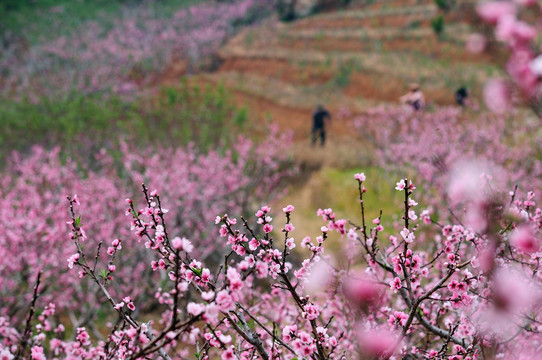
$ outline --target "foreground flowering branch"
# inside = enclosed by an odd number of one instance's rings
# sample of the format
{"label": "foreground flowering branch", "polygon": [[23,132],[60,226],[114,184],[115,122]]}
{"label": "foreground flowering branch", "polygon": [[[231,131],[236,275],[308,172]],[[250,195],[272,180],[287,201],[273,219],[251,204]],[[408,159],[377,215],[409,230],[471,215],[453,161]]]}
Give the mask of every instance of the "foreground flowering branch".
{"label": "foreground flowering branch", "polygon": [[[502,79],[492,79],[486,85],[484,91],[484,98],[487,106],[490,110],[501,113],[512,109],[512,93],[519,95],[534,111],[539,117],[542,115],[541,94],[542,56],[538,37],[540,16],[540,3],[534,0],[506,1],[483,1],[477,7],[477,11],[482,21],[489,25],[494,31],[494,38],[508,47],[509,56],[505,69],[509,77],[509,82]],[[486,42],[485,38],[481,37],[482,44]]]}
{"label": "foreground flowering branch", "polygon": [[[53,326],[54,305],[50,304],[38,317],[28,341],[33,359],[58,358],[77,356],[90,359],[142,359],[158,356],[164,359],[352,359],[395,359],[406,358],[453,359],[533,358],[542,344],[542,289],[540,272],[542,211],[536,208],[533,194],[520,201],[515,192],[504,198],[487,191],[492,185],[488,182],[480,183],[480,199],[469,204],[485,217],[484,226],[473,229],[460,224],[440,225],[425,213],[414,198],[416,188],[410,179],[401,179],[395,187],[403,196],[402,220],[386,230],[381,215],[370,222],[366,217],[366,176],[361,173],[355,175],[359,191],[361,226],[353,219],[337,219],[332,209],[321,209],[316,213],[324,219],[320,236],[295,241],[294,206],[283,207],[285,221],[278,228],[268,205],[257,211],[254,220],[223,215],[215,218],[220,238],[231,249],[220,262],[207,265],[196,258],[198,241],[171,235],[175,230],[166,224],[171,214],[163,208],[160,194],[142,185],[143,206],[137,207],[133,200],[127,199],[127,215],[131,217],[132,240],[104,239],[95,249],[84,229],[83,216],[78,214],[79,198],[69,196],[71,237],[77,251],[68,258],[68,267],[81,269],[78,274],[94,283],[118,318],[106,340],[92,343],[85,328],[76,329],[75,340],[68,340],[61,325]],[[146,270],[160,274],[161,281],[157,285],[152,322],[139,321],[138,308],[149,308],[150,303],[138,303],[130,293],[113,296],[123,265],[121,254],[131,246],[145,247],[149,255]],[[11,360],[29,332],[20,332],[0,318],[0,355]],[[325,244],[332,239],[343,243],[345,255],[337,258],[325,252]],[[98,255],[103,245],[109,259],[104,263]]]}

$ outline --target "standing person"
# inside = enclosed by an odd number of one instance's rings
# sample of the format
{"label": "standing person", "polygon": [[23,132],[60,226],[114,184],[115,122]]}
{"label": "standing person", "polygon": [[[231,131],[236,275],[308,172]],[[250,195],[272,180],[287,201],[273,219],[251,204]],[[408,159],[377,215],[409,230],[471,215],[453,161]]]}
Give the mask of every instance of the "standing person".
{"label": "standing person", "polygon": [[409,84],[409,92],[401,97],[400,100],[401,103],[410,105],[416,111],[421,110],[425,105],[425,98],[423,94],[420,89],[420,86],[417,84]]}
{"label": "standing person", "polygon": [[465,106],[468,99],[467,99],[469,95],[467,90],[466,87],[462,86],[455,92],[455,99],[458,105],[463,106]]}
{"label": "standing person", "polygon": [[331,115],[322,105],[318,105],[316,109],[313,114],[312,138],[312,145],[316,145],[317,137],[319,134],[320,138],[321,146],[324,146],[325,142],[325,122],[331,122]]}

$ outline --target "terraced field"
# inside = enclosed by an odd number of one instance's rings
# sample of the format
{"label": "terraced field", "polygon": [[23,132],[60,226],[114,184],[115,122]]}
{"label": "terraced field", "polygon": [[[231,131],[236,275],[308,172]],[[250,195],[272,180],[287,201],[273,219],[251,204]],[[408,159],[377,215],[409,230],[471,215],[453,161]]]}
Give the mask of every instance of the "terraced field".
{"label": "terraced field", "polygon": [[[239,104],[247,106],[249,114],[257,128],[269,119],[277,122],[282,129],[294,131],[294,144],[291,155],[306,168],[316,169],[322,166],[335,169],[345,169],[370,163],[372,149],[350,128],[349,119],[375,105],[386,103],[397,103],[399,97],[407,91],[408,84],[414,82],[421,84],[429,105],[449,105],[454,103],[453,93],[459,86],[466,85],[475,96],[479,96],[482,85],[488,78],[498,74],[498,68],[487,55],[474,55],[465,50],[465,41],[473,30],[465,20],[471,16],[474,2],[470,0],[456,0],[454,9],[445,13],[438,9],[432,0],[385,0],[372,1],[353,1],[347,8],[315,15],[289,23],[283,23],[273,20],[246,29],[230,40],[219,52],[220,65],[215,71],[199,75],[193,79],[199,83],[222,84],[234,93]],[[319,102],[329,108],[334,116],[327,146],[323,149],[310,147],[311,112]],[[438,14],[443,14],[445,21],[444,33],[437,37],[429,24]]]}

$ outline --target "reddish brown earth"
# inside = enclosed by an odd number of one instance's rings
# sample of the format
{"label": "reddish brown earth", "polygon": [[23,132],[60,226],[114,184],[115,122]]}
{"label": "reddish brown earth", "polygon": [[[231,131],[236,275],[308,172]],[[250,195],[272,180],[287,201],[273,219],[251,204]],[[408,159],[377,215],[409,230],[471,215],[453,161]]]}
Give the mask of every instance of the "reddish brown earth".
{"label": "reddish brown earth", "polygon": [[392,27],[407,28],[426,27],[430,25],[430,20],[422,18],[421,19],[417,16],[385,16],[377,18],[366,18],[358,19],[354,18],[332,19],[322,19],[318,18],[303,20],[301,20],[293,25],[293,28],[298,29],[330,29],[353,28],[371,28]]}
{"label": "reddish brown earth", "polygon": [[234,57],[230,57],[225,59],[218,70],[218,72],[229,71],[236,71],[240,73],[255,73],[261,76],[271,77],[286,82],[298,85],[309,85],[324,84],[331,80],[333,73],[320,67],[312,65],[295,65],[288,61],[277,59],[240,58]]}

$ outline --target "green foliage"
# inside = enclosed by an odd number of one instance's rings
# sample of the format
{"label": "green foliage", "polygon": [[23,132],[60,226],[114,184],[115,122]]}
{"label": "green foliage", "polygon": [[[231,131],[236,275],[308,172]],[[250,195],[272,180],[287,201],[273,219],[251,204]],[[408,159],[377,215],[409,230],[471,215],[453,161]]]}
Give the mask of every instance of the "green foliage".
{"label": "green foliage", "polygon": [[122,12],[135,7],[145,7],[160,17],[171,17],[173,13],[182,7],[192,5],[210,0],[164,0],[156,1],[134,0],[0,0],[0,38],[3,32],[14,32],[23,37],[30,44],[34,44],[49,40],[61,35],[68,36],[75,30],[89,21],[96,21],[105,27],[110,26],[122,16]]}
{"label": "green foliage", "polygon": [[334,76],[332,80],[333,84],[340,87],[343,87],[349,84],[351,75],[354,71],[358,69],[356,62],[352,59],[347,60],[349,61],[341,62],[339,65],[338,71]]}
{"label": "green foliage", "polygon": [[27,100],[16,102],[5,100],[0,103],[0,149],[4,156],[13,150],[25,151],[35,144],[51,147],[58,145],[70,152],[78,154],[82,152],[93,154],[103,147],[110,148],[115,147],[121,137],[132,139],[142,145],[154,145],[161,144],[178,146],[192,143],[202,151],[220,148],[227,148],[235,138],[235,134],[243,129],[247,122],[247,109],[237,109],[228,93],[221,85],[215,88],[207,87],[202,89],[183,82],[177,87],[163,88],[155,98],[142,98],[128,101],[118,97],[85,96],[80,94],[72,94],[64,98],[44,98],[38,103],[33,103]]}
{"label": "green foliage", "polygon": [[275,4],[275,8],[278,16],[281,21],[288,22],[295,20],[297,16],[295,10],[296,0],[277,0]]}
{"label": "green foliage", "polygon": [[447,11],[448,10],[451,8],[451,1],[449,0],[434,0],[434,2],[437,6],[439,9]]}
{"label": "green foliage", "polygon": [[442,14],[439,14],[439,15],[432,19],[431,22],[431,26],[435,34],[439,37],[443,34],[444,30],[444,18]]}

